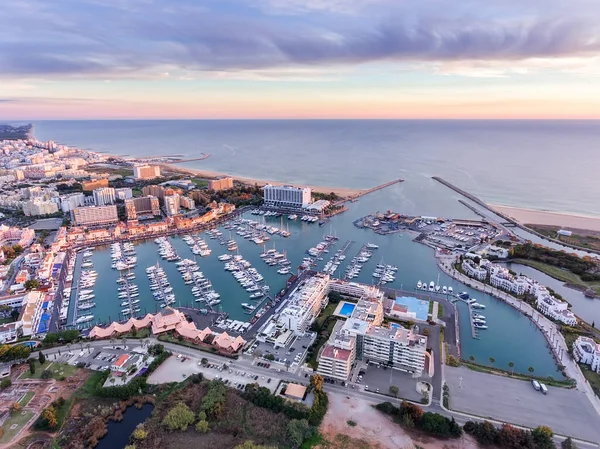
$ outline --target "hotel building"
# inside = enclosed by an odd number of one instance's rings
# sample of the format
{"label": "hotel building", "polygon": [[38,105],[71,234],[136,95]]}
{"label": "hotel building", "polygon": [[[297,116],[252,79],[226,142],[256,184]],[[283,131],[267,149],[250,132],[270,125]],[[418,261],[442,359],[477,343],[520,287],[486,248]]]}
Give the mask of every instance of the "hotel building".
{"label": "hotel building", "polygon": [[115,188],[115,195],[116,199],[117,199],[125,201],[125,200],[133,198],[133,193],[131,188],[125,187],[123,188]]}
{"label": "hotel building", "polygon": [[233,188],[233,178],[229,176],[224,176],[218,177],[216,179],[208,181],[208,189],[210,190],[219,191]]}
{"label": "hotel building", "polygon": [[462,268],[466,275],[481,281],[486,280],[488,273],[486,269],[476,264],[473,260],[469,259],[464,259],[462,263]]}
{"label": "hotel building", "polygon": [[114,204],[116,199],[115,192],[115,188],[106,187],[95,189],[93,192],[94,204],[97,206],[103,206],[110,205]]}
{"label": "hotel building", "polygon": [[73,218],[75,225],[91,226],[110,225],[118,222],[117,208],[114,204],[110,206],[82,207],[78,207],[73,210]]}
{"label": "hotel building", "polygon": [[142,179],[152,179],[160,177],[161,175],[159,166],[141,165],[136,165],[133,169],[134,178],[139,180]]}
{"label": "hotel building", "polygon": [[278,321],[283,327],[293,332],[297,335],[302,335],[306,333],[312,323],[322,310],[328,303],[327,295],[329,290],[328,287],[330,276],[323,274],[317,274],[300,283],[290,294],[287,305],[281,312],[279,316]]}
{"label": "hotel building", "polygon": [[287,185],[285,186],[275,186],[268,184],[262,188],[264,197],[264,202],[266,206],[296,208],[298,209],[307,207],[311,203],[312,199],[311,188],[300,188]]}
{"label": "hotel building", "polygon": [[164,208],[165,212],[168,217],[175,216],[179,214],[180,204],[180,197],[177,193],[172,195],[164,196]]}
{"label": "hotel building", "polygon": [[128,221],[136,219],[140,216],[157,216],[161,215],[160,212],[159,199],[153,196],[147,196],[143,197],[135,198],[125,200],[125,207]]}

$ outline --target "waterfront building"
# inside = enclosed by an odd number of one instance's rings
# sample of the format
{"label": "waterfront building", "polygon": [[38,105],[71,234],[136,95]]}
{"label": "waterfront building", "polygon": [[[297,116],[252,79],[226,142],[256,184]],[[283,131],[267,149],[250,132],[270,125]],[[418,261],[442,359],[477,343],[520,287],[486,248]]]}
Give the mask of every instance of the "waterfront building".
{"label": "waterfront building", "polygon": [[22,307],[20,316],[17,322],[17,327],[21,329],[22,335],[27,337],[35,335],[38,331],[43,312],[43,306],[45,297],[44,293],[37,291],[30,291],[22,298]]}
{"label": "waterfront building", "polygon": [[528,293],[534,293],[533,289],[535,282],[525,276],[516,276],[510,273],[508,269],[492,263],[487,260],[481,262],[490,273],[490,284],[494,287],[513,293],[517,295],[522,295]]}
{"label": "waterfront building", "polygon": [[319,213],[323,212],[326,208],[330,206],[331,202],[327,200],[322,200],[322,199],[314,202],[308,205],[308,206],[304,208],[309,212],[315,213]]}
{"label": "waterfront building", "polygon": [[350,377],[353,365],[356,359],[356,338],[348,333],[341,332],[345,321],[338,320],[335,325],[329,341],[321,348],[318,358],[318,364],[317,373],[329,378],[332,378],[343,381],[347,381]]}
{"label": "waterfront building", "polygon": [[161,176],[160,168],[159,166],[143,165],[137,165],[133,167],[133,172],[134,178],[140,180],[157,178]]}
{"label": "waterfront building", "polygon": [[169,195],[164,197],[164,208],[165,212],[168,217],[175,216],[179,214],[180,204],[180,195],[176,194],[172,194],[174,195]]}
{"label": "waterfront building", "polygon": [[105,179],[101,179],[86,181],[82,182],[82,187],[83,191],[92,191],[99,188],[108,187],[108,179],[104,178]]}
{"label": "waterfront building", "polygon": [[330,290],[341,294],[358,298],[377,300],[382,300],[386,295],[376,286],[353,282],[349,282],[338,279],[331,279],[329,285]]}
{"label": "waterfront building", "polygon": [[67,194],[60,197],[61,205],[61,210],[65,213],[71,212],[75,207],[81,207],[85,205],[85,195],[82,193],[70,193],[72,194]]}
{"label": "waterfront building", "polygon": [[569,304],[565,301],[560,300],[549,294],[549,292],[540,289],[537,295],[536,304],[536,308],[542,313],[552,319],[563,323],[569,326],[575,326],[577,323],[577,318],[569,309],[568,311]]}
{"label": "waterfront building", "polygon": [[96,226],[105,225],[103,226],[114,224],[118,222],[117,205],[112,205],[108,206],[82,207],[74,208],[73,215],[74,224],[78,226]]}
{"label": "waterfront building", "polygon": [[281,312],[279,316],[278,321],[285,329],[290,330],[297,335],[303,335],[328,302],[327,295],[329,291],[329,275],[319,273],[307,279],[301,283],[290,293],[286,307]]}
{"label": "waterfront building", "polygon": [[478,279],[476,280],[482,281],[486,279],[488,274],[487,269],[483,268],[477,264],[471,259],[464,259],[462,263],[462,268],[466,275],[473,278]]}
{"label": "waterfront building", "polygon": [[97,206],[102,206],[111,205],[115,203],[116,197],[115,193],[115,189],[110,187],[105,187],[99,188],[93,191],[94,204]]}
{"label": "waterfront building", "polygon": [[145,196],[143,197],[127,199],[126,198],[125,203],[126,212],[128,220],[133,220],[139,217],[149,217],[160,216],[160,207],[158,198],[153,196]]}
{"label": "waterfront building", "polygon": [[589,366],[594,372],[600,373],[600,344],[596,343],[591,337],[579,336],[574,342],[572,352],[574,359],[578,362]]}
{"label": "waterfront building", "polygon": [[275,186],[268,184],[263,187],[264,204],[268,206],[277,207],[295,208],[299,209],[308,207],[312,200],[311,188],[294,187],[289,185],[281,186]]}
{"label": "waterfront building", "polygon": [[218,191],[225,190],[233,188],[233,178],[229,176],[221,176],[208,181],[208,189],[211,190]]}
{"label": "waterfront building", "polygon": [[115,188],[115,195],[116,199],[122,200],[125,201],[125,200],[133,198],[133,194],[132,189],[128,187],[123,187],[125,188]]}
{"label": "waterfront building", "polygon": [[180,196],[180,203],[181,207],[191,210],[195,208],[195,202],[192,198],[185,196]]}
{"label": "waterfront building", "polygon": [[484,251],[484,252],[487,256],[491,256],[499,258],[507,258],[509,255],[509,251],[507,248],[495,246],[496,245],[489,245]]}
{"label": "waterfront building", "polygon": [[27,216],[36,216],[52,214],[58,212],[58,204],[54,201],[50,200],[46,200],[39,198],[34,198],[34,199],[24,202],[22,207],[23,209],[23,213]]}
{"label": "waterfront building", "polygon": [[208,195],[204,192],[200,190],[195,190],[188,193],[188,196],[193,199],[196,203],[205,204],[209,203],[210,201],[210,196]]}

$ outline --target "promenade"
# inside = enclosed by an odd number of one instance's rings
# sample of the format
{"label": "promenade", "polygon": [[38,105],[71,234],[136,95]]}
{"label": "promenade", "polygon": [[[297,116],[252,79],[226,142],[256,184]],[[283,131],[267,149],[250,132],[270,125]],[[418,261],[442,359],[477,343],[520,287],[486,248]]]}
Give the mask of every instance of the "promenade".
{"label": "promenade", "polygon": [[541,330],[547,341],[558,363],[564,366],[565,371],[568,376],[576,381],[576,389],[584,392],[594,407],[597,413],[600,414],[600,400],[594,393],[577,364],[569,355],[568,348],[565,340],[556,324],[535,309],[529,304],[519,300],[506,292],[495,288],[467,276],[457,271],[453,266],[455,256],[446,256],[435,253],[439,268],[447,274],[460,282],[468,285],[473,288],[482,292],[487,293],[505,302],[529,317],[534,324]]}

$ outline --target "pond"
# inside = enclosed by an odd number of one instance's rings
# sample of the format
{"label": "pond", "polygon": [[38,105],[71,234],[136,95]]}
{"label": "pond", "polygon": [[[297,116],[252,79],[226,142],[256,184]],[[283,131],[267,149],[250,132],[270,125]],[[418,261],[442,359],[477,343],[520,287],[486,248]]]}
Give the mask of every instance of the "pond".
{"label": "pond", "polygon": [[146,404],[140,409],[130,405],[123,414],[123,418],[121,422],[108,421],[108,433],[99,442],[95,449],[122,449],[129,444],[130,437],[137,425],[144,422],[151,415],[154,405],[150,404]]}

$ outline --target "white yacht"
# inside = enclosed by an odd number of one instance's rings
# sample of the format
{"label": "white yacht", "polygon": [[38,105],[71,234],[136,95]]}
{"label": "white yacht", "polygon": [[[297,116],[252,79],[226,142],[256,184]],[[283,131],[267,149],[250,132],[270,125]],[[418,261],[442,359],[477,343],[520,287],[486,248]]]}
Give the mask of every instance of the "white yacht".
{"label": "white yacht", "polygon": [[367,243],[366,247],[369,249],[378,249],[379,247],[378,245],[370,243]]}
{"label": "white yacht", "polygon": [[435,284],[434,281],[431,281],[429,284],[429,291],[432,292],[433,292],[435,288]]}

